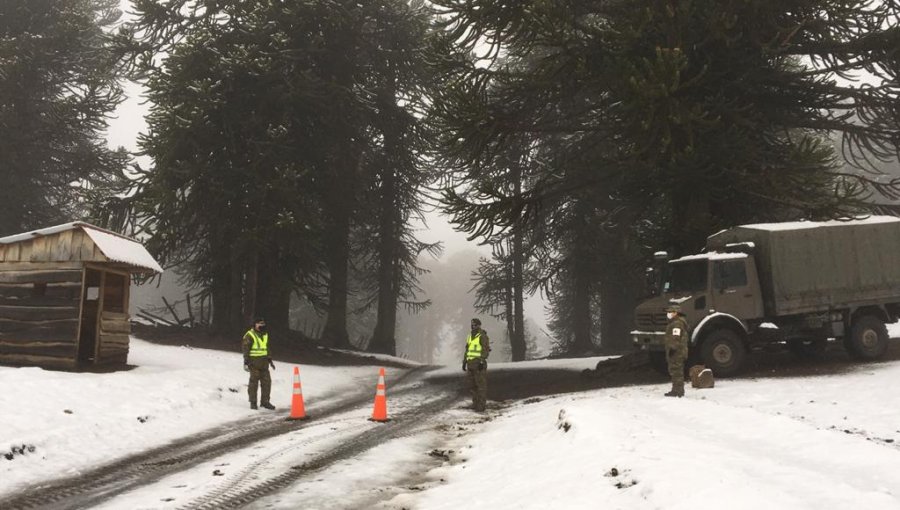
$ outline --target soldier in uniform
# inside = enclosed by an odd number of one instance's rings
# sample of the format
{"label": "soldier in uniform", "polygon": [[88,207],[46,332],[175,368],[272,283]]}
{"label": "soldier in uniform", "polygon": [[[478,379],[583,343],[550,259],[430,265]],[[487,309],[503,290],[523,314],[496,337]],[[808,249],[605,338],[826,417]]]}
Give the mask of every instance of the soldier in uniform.
{"label": "soldier in uniform", "polygon": [[487,334],[481,327],[481,321],[474,317],[471,321],[471,330],[467,340],[462,366],[463,371],[467,372],[473,400],[473,410],[481,412],[485,410],[487,395],[487,379],[486,375],[487,361],[490,350],[489,338]]}
{"label": "soldier in uniform", "polygon": [[257,409],[257,394],[258,386],[261,386],[261,400],[259,405],[266,409],[274,410],[275,406],[270,403],[271,379],[269,367],[276,368],[270,356],[270,352],[268,347],[269,341],[265,319],[260,317],[255,319],[253,327],[244,334],[242,341],[242,349],[244,360],[244,369],[250,374],[248,386],[248,393],[251,409]]}
{"label": "soldier in uniform", "polygon": [[671,305],[666,308],[668,322],[665,335],[665,345],[668,368],[672,383],[672,389],[664,396],[675,397],[684,397],[684,364],[688,354],[688,326],[679,305]]}

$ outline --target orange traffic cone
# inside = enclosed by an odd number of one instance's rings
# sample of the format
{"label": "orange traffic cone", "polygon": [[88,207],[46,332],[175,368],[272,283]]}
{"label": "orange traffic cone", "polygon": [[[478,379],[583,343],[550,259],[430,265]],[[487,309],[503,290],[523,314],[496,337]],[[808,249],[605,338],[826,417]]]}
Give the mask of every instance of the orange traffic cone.
{"label": "orange traffic cone", "polygon": [[291,407],[291,411],[288,420],[302,420],[307,418],[305,411],[299,374],[299,367],[294,366],[293,383],[293,390]]}
{"label": "orange traffic cone", "polygon": [[380,368],[379,376],[374,403],[374,408],[372,417],[369,419],[372,421],[384,422],[389,421],[387,417],[386,395],[385,376],[385,368]]}

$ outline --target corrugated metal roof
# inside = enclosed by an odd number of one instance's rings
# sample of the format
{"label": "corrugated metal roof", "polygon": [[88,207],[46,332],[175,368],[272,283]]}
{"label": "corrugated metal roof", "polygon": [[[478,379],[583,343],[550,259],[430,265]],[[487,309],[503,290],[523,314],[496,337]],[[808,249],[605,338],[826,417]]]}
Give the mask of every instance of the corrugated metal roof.
{"label": "corrugated metal roof", "polygon": [[90,237],[106,258],[112,261],[121,263],[162,273],[162,268],[142,244],[133,239],[111,231],[83,222],[71,222],[65,224],[49,227],[28,232],[0,238],[0,244],[9,244],[31,240],[37,237],[51,235],[70,230],[81,229]]}

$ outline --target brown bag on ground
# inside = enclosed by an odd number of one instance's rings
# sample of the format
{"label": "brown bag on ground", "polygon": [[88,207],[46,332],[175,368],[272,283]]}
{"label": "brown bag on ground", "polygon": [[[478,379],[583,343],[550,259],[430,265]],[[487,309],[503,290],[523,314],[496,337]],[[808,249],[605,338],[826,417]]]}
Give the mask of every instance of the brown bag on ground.
{"label": "brown bag on ground", "polygon": [[692,388],[697,388],[702,389],[714,387],[714,379],[712,371],[703,365],[694,365],[689,370],[690,379]]}

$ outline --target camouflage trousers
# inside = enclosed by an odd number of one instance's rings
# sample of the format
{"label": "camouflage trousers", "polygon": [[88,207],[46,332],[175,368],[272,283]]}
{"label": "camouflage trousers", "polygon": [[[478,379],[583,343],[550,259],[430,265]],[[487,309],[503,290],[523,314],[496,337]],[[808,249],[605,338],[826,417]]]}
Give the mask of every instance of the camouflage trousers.
{"label": "camouflage trousers", "polygon": [[467,367],[467,377],[469,381],[473,403],[473,409],[477,411],[484,411],[486,406],[487,394],[487,369],[478,370],[476,361],[472,361]]}
{"label": "camouflage trousers", "polygon": [[248,386],[248,391],[249,401],[255,405],[257,402],[257,396],[258,386],[261,386],[261,399],[260,404],[270,403],[271,379],[269,368],[269,358],[265,357],[257,357],[255,358],[250,358],[250,374]]}
{"label": "camouflage trousers", "polygon": [[669,374],[673,385],[673,387],[682,387],[683,389],[685,379],[684,378],[684,369],[685,357],[677,352],[672,355],[667,354],[667,361]]}

